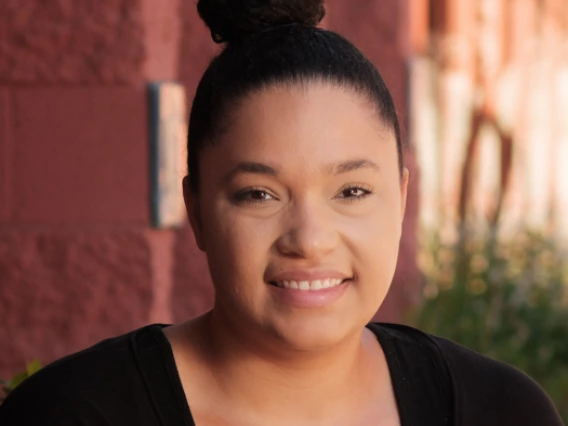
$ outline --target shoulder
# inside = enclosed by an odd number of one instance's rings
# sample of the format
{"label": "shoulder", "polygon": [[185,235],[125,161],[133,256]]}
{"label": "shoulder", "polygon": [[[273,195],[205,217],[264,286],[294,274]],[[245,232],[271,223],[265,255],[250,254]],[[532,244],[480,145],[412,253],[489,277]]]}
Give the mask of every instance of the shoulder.
{"label": "shoulder", "polygon": [[128,411],[128,406],[137,398],[147,398],[144,389],[144,381],[137,364],[134,342],[140,336],[149,335],[152,325],[121,336],[105,340],[89,348],[61,359],[43,368],[15,389],[0,407],[0,424],[15,425],[35,424],[40,421],[60,424],[111,425],[113,415],[119,408]]}
{"label": "shoulder", "polygon": [[552,402],[543,389],[531,378],[519,370],[505,363],[487,357],[444,338],[432,337],[439,348],[448,365],[453,382],[456,408],[462,418],[467,418],[470,424],[511,424],[560,426],[563,424]]}
{"label": "shoulder", "polygon": [[408,326],[391,324],[370,325],[371,329],[379,327],[387,338],[395,340],[408,353],[414,351],[413,360],[430,360],[427,364],[431,365],[438,364],[437,370],[429,367],[433,374],[439,375],[442,371],[439,367],[440,362],[445,364],[445,369],[450,379],[455,418],[462,419],[462,425],[490,425],[521,424],[529,426],[562,426],[563,424],[551,400],[542,388],[531,378],[519,370],[505,363],[492,359],[444,338],[433,336]]}

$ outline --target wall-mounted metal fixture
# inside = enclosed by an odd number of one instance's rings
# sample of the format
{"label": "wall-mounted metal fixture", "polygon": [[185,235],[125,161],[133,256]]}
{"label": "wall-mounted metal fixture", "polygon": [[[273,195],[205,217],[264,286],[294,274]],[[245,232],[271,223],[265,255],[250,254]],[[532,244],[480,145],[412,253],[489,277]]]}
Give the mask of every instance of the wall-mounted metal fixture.
{"label": "wall-mounted metal fixture", "polygon": [[187,223],[182,190],[182,179],[186,172],[186,161],[187,109],[185,89],[181,84],[173,82],[151,82],[149,86],[149,102],[150,166],[151,179],[150,184],[150,202],[152,221],[152,225],[157,228],[180,227]]}

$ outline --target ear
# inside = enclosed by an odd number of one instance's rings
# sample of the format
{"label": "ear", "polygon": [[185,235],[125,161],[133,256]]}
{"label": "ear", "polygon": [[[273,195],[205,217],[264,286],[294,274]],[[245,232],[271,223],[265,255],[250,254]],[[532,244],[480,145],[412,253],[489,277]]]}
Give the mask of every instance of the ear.
{"label": "ear", "polygon": [[404,167],[402,173],[400,181],[401,201],[401,223],[404,219],[406,207],[408,190],[409,180],[409,172],[408,168]]}
{"label": "ear", "polygon": [[184,177],[182,182],[183,188],[183,194],[187,215],[198,247],[201,251],[206,252],[203,238],[203,230],[198,196],[191,187],[190,181],[188,176]]}

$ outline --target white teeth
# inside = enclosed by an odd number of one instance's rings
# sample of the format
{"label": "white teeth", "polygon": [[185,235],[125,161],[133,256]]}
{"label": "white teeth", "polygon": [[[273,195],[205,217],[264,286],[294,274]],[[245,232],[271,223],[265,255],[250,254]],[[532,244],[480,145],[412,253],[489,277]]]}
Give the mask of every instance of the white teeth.
{"label": "white teeth", "polygon": [[317,281],[313,281],[310,285],[310,290],[320,290],[322,288],[322,284],[320,280],[315,280]]}
{"label": "white teeth", "polygon": [[277,282],[277,286],[281,288],[298,289],[304,291],[310,291],[308,290],[317,291],[323,289],[330,288],[339,285],[344,281],[341,279],[325,279],[323,280],[319,280],[309,281],[305,280],[299,281],[290,280],[290,281],[285,280]]}

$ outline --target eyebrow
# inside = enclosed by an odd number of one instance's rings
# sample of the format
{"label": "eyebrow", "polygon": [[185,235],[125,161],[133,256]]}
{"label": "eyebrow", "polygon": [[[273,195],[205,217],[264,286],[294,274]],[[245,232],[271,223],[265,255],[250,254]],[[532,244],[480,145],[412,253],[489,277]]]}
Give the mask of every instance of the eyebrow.
{"label": "eyebrow", "polygon": [[279,172],[274,168],[263,163],[251,162],[240,162],[232,169],[226,174],[224,180],[229,182],[236,175],[240,173],[265,174],[266,175],[276,176]]}
{"label": "eyebrow", "polygon": [[[227,182],[234,178],[238,173],[248,173],[275,176],[279,173],[277,169],[262,163],[254,162],[240,162],[226,174],[224,180]],[[381,169],[377,164],[370,160],[366,159],[353,159],[333,165],[329,167],[329,172],[336,175],[364,168],[369,168],[377,171]]]}
{"label": "eyebrow", "polygon": [[336,175],[339,174],[348,172],[364,168],[369,168],[377,171],[381,169],[377,164],[370,160],[362,158],[363,159],[358,159],[350,160],[334,165],[331,168],[332,173]]}

